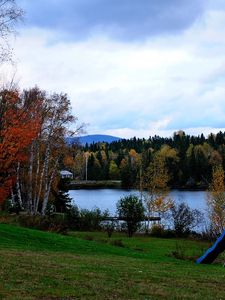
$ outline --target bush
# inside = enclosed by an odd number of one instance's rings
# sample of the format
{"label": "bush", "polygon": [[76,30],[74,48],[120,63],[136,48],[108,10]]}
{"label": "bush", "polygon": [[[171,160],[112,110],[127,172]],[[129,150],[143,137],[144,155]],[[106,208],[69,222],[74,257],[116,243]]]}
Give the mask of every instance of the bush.
{"label": "bush", "polygon": [[172,220],[174,229],[177,236],[186,236],[190,234],[191,230],[203,222],[203,215],[199,210],[195,209],[191,209],[186,203],[182,202],[182,203],[175,205],[171,208]]}
{"label": "bush", "polygon": [[153,225],[151,228],[150,235],[155,237],[170,238],[174,237],[175,235],[174,231],[169,229],[163,229],[165,228],[161,225]]}
{"label": "bush", "polygon": [[111,237],[115,229],[115,222],[113,221],[106,221],[103,223],[102,221],[101,226],[103,229],[104,230],[106,231],[109,238]]}
{"label": "bush", "polygon": [[107,211],[103,212],[98,208],[96,208],[92,210],[82,209],[80,212],[79,217],[77,225],[78,225],[77,229],[80,230],[86,231],[101,230],[101,223],[104,219],[108,217],[108,213]]}
{"label": "bush", "polygon": [[65,213],[54,213],[50,215],[43,216],[39,215],[32,216],[30,215],[22,215],[18,216],[19,224],[26,227],[33,228],[41,230],[45,230],[59,232],[64,232],[68,229],[87,231],[102,230],[101,222],[108,217],[108,211],[102,212],[97,208],[93,210],[89,210],[85,209],[79,210],[78,206],[73,206]]}
{"label": "bush", "polygon": [[70,229],[72,229],[84,231],[91,231],[100,230],[102,229],[101,222],[107,218],[108,217],[108,213],[107,211],[103,212],[98,208],[93,209],[93,210],[84,209],[78,210],[80,209],[76,206],[72,206],[67,212],[67,224]]}
{"label": "bush", "polygon": [[47,216],[43,216],[37,215],[33,216],[29,215],[22,215],[18,216],[18,221],[20,225],[25,227],[38,229],[41,230],[51,231],[56,232],[65,233],[68,227],[67,224],[65,217],[63,214],[55,214],[57,215]]}
{"label": "bush", "polygon": [[162,225],[154,225],[151,227],[150,234],[153,236],[161,237],[163,235],[164,229]]}
{"label": "bush", "polygon": [[177,242],[176,241],[175,250],[171,252],[171,256],[176,257],[174,258],[184,260],[186,256],[185,251],[185,250],[184,246],[180,244]]}
{"label": "bush", "polygon": [[140,222],[144,220],[144,207],[141,200],[136,196],[134,195],[130,195],[120,199],[117,203],[117,211],[120,219],[125,221],[125,226],[128,236],[130,237],[139,229],[141,225]]}

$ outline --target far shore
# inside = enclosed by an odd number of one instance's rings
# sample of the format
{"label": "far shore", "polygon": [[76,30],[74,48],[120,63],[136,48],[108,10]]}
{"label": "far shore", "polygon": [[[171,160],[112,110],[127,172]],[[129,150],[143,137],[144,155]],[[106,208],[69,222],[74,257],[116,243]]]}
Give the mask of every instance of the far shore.
{"label": "far shore", "polygon": [[85,180],[83,181],[71,181],[69,185],[69,188],[72,189],[89,189],[106,188],[122,188],[121,181],[119,180],[98,180],[100,181],[94,180]]}
{"label": "far shore", "polygon": [[[123,188],[128,189],[139,189],[136,187],[123,187],[122,184],[121,180],[82,180],[76,181],[74,180],[69,183],[69,188],[70,190],[81,189],[93,189],[112,188],[119,189]],[[170,190],[192,191],[205,191],[207,190],[207,186],[204,185],[200,186],[177,186],[173,185],[175,186],[170,187]]]}

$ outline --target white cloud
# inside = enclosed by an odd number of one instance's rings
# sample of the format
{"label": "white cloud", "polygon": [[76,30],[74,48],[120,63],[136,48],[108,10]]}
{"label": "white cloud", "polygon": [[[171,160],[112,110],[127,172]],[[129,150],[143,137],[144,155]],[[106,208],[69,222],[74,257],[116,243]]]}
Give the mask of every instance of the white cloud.
{"label": "white cloud", "polygon": [[108,133],[124,137],[139,136],[139,137],[157,134],[162,135],[170,135],[178,129],[198,133],[216,130],[223,126],[225,118],[225,37],[224,33],[225,25],[225,11],[218,11],[214,9],[209,11],[197,22],[183,34],[172,36],[160,36],[152,38],[145,42],[129,43],[116,42],[102,35],[94,36],[84,41],[76,42],[58,40],[57,32],[43,30],[36,28],[23,29],[15,45],[15,51],[18,58],[17,76],[20,80],[20,87],[30,87],[36,85],[49,91],[67,92],[71,99],[75,114],[79,117],[80,121],[89,123],[89,133]]}
{"label": "white cloud", "polygon": [[[140,129],[142,130],[137,129],[123,128],[118,128],[120,129],[112,130],[106,130],[101,133],[105,134],[123,138],[133,138],[131,137],[147,138],[155,136],[155,135],[163,137],[172,137],[174,133],[180,130],[180,128],[179,128],[172,130],[165,130],[167,129],[162,130],[158,130],[153,128],[147,129]],[[220,131],[225,132],[225,127],[223,128],[202,127],[197,127],[193,128],[186,128],[184,132],[188,135],[192,135],[197,136],[203,133],[205,137],[212,133],[216,134]],[[92,132],[95,133],[99,133],[97,132]]]}

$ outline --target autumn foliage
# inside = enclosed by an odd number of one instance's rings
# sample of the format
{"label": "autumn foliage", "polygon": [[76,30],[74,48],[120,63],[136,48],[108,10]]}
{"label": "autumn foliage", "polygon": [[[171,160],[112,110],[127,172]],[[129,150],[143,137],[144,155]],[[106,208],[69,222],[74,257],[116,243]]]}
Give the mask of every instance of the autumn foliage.
{"label": "autumn foliage", "polygon": [[0,204],[2,204],[10,192],[15,179],[15,170],[17,163],[26,161],[28,156],[27,150],[32,141],[38,134],[40,126],[40,119],[38,105],[39,101],[35,101],[35,105],[32,101],[24,101],[22,95],[20,95],[18,91],[12,91],[4,90],[0,92]]}
{"label": "autumn foliage", "polygon": [[210,219],[213,232],[217,234],[221,234],[223,231],[225,227],[225,186],[224,181],[225,177],[223,167],[220,165],[217,166],[213,168],[212,180],[208,194],[207,200],[209,213],[209,219]]}

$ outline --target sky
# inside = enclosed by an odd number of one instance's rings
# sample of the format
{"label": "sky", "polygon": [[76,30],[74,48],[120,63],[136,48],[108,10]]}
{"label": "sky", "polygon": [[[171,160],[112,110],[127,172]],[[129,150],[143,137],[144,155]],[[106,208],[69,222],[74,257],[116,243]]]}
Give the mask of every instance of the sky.
{"label": "sky", "polygon": [[145,138],[155,135],[172,136],[175,131],[182,130],[189,134],[206,134],[225,130],[225,3],[221,0],[80,0],[17,0],[18,5],[25,10],[24,22],[17,27],[18,34],[13,44],[15,62],[6,76],[12,76],[10,72],[14,74],[20,88],[29,88],[36,85],[49,92],[66,92],[71,100],[74,114],[78,117],[79,122],[88,124],[86,130],[88,134],[108,134],[126,138],[136,137]]}

